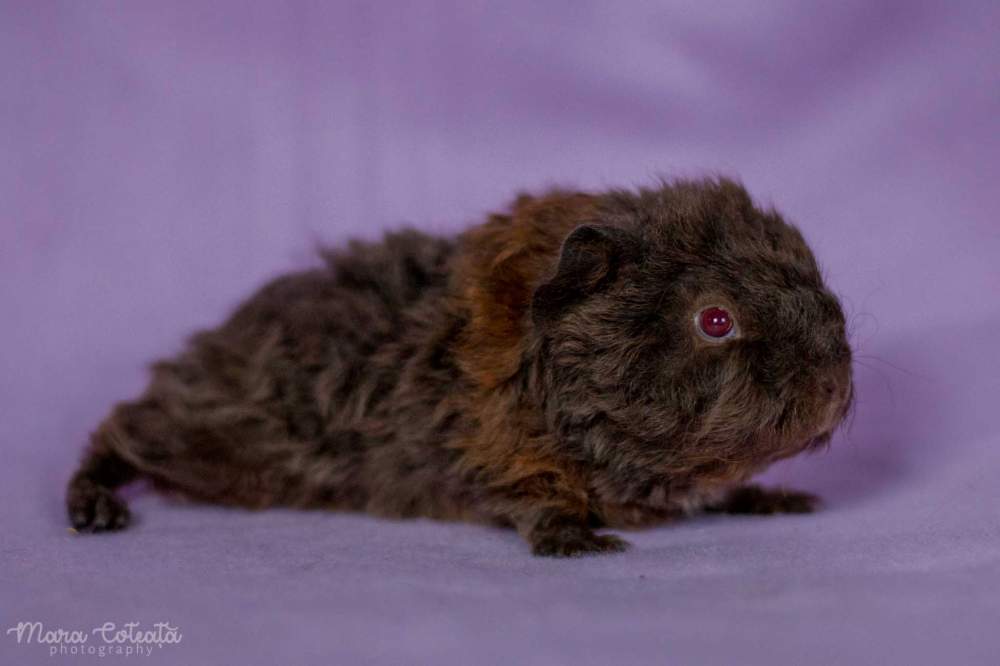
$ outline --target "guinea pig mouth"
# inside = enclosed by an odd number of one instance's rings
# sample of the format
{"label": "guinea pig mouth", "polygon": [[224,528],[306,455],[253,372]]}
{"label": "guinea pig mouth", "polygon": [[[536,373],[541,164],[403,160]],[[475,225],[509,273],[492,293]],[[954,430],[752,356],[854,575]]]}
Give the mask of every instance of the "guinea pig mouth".
{"label": "guinea pig mouth", "polygon": [[846,398],[838,402],[831,401],[825,408],[825,413],[813,432],[818,433],[806,439],[801,449],[808,452],[813,452],[829,448],[833,434],[840,426],[847,416],[853,403],[850,392]]}
{"label": "guinea pig mouth", "polygon": [[825,432],[808,440],[803,448],[808,452],[813,452],[826,449],[828,448],[831,439],[831,435],[829,432]]}
{"label": "guinea pig mouth", "polygon": [[813,451],[828,448],[833,434],[847,417],[853,404],[853,387],[849,382],[844,386],[828,389],[831,398],[819,404],[817,419],[814,424],[816,434],[809,438],[805,443],[804,450]]}

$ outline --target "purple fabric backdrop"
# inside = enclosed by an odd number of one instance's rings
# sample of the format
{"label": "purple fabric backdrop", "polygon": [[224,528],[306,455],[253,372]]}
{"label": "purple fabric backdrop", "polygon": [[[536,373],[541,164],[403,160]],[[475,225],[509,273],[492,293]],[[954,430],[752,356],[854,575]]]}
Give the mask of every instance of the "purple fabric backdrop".
{"label": "purple fabric backdrop", "polygon": [[[0,376],[0,664],[52,663],[46,646],[18,644],[5,630],[23,620],[84,631],[107,622],[172,623],[184,639],[156,650],[146,663],[707,664],[735,663],[1000,664],[1000,353],[1000,219],[1000,14],[995,3],[634,3],[319,3],[64,3],[0,1]],[[764,519],[705,519],[630,535],[635,548],[624,556],[573,561],[533,560],[515,534],[480,527],[283,511],[255,513],[189,506],[133,491],[136,528],[120,535],[84,539],[66,533],[62,489],[88,433],[113,402],[141,389],[146,362],[171,350],[195,327],[210,325],[265,278],[311,262],[312,247],[410,222],[434,230],[454,230],[501,206],[520,188],[649,184],[656,175],[697,175],[708,171],[738,174],[761,200],[775,203],[803,228],[851,315],[859,396],[856,419],[828,453],[790,462],[767,476],[823,493],[829,505],[819,516]]]}

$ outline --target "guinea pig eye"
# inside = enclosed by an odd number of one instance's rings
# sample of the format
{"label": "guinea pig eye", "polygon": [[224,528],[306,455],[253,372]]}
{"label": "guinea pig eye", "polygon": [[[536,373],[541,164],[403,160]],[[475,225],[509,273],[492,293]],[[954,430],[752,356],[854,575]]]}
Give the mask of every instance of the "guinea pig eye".
{"label": "guinea pig eye", "polygon": [[706,308],[699,313],[696,318],[696,324],[701,334],[709,339],[720,340],[728,337],[733,334],[734,326],[734,320],[728,311],[720,307],[714,306]]}

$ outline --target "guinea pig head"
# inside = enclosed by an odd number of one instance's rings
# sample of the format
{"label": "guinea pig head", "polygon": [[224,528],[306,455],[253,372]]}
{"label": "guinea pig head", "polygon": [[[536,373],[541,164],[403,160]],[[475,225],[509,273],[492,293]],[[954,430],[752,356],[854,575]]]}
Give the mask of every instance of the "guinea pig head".
{"label": "guinea pig head", "polygon": [[757,208],[741,185],[727,180],[679,182],[639,193],[616,192],[604,196],[564,241],[552,272],[535,290],[531,304],[540,391],[549,423],[576,455],[604,465],[730,481],[741,480],[782,458],[825,444],[847,413],[852,400],[851,354],[841,305],[825,285],[815,259],[799,231],[783,221],[778,212]]}

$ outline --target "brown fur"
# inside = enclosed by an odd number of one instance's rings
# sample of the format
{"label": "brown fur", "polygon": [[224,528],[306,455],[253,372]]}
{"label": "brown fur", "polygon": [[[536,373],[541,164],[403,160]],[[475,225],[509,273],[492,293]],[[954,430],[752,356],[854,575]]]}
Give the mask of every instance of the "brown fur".
{"label": "brown fur", "polygon": [[[825,443],[851,403],[850,357],[840,305],[824,286],[814,259],[798,232],[773,211],[756,208],[742,187],[728,180],[667,183],[655,190],[595,194],[555,191],[538,198],[522,195],[510,209],[455,239],[433,238],[411,230],[388,235],[384,241],[325,253],[325,267],[277,279],[249,300],[221,327],[197,334],[179,357],[155,364],[151,384],[141,398],[119,405],[97,431],[66,496],[71,523],[82,531],[124,528],[129,510],[113,489],[141,476],[200,500],[251,507],[280,505],[368,511],[383,516],[473,520],[515,526],[539,555],[567,555],[620,550],[626,542],[593,532],[595,526],[636,527],[657,524],[699,509],[736,512],[810,511],[816,500],[807,494],[769,491],[739,484],[774,461]],[[709,305],[723,305],[736,317],[739,334],[722,342],[703,338],[695,330],[695,313]]]}

